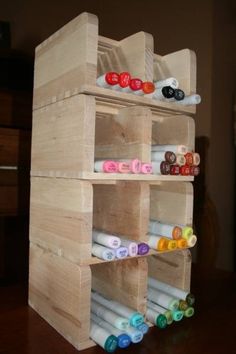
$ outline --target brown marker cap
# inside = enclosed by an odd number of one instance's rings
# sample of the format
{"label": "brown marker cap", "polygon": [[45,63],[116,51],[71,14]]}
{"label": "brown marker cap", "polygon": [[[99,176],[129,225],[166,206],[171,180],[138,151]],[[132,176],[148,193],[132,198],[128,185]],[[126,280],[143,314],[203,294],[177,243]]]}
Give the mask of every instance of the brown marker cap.
{"label": "brown marker cap", "polygon": [[161,174],[165,175],[169,175],[170,173],[170,166],[169,162],[165,161],[162,161],[160,165],[160,168]]}
{"label": "brown marker cap", "polygon": [[176,155],[171,151],[167,151],[165,154],[165,160],[171,164],[175,163],[176,159]]}
{"label": "brown marker cap", "polygon": [[180,227],[176,226],[173,228],[172,235],[173,239],[174,239],[176,240],[181,238],[182,234],[182,229]]}
{"label": "brown marker cap", "polygon": [[195,176],[199,175],[200,171],[200,167],[198,166],[191,166],[190,169],[190,174],[191,176]]}
{"label": "brown marker cap", "polygon": [[180,166],[176,164],[175,165],[171,165],[170,168],[170,175],[179,175],[180,173]]}

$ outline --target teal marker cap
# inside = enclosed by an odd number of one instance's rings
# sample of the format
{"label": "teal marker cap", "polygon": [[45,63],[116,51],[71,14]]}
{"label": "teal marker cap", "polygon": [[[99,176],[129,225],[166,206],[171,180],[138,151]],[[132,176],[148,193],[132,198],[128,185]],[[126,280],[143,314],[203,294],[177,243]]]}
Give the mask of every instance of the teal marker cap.
{"label": "teal marker cap", "polygon": [[172,311],[174,311],[178,309],[179,305],[179,300],[175,299],[174,299],[170,301],[169,305],[169,309]]}
{"label": "teal marker cap", "polygon": [[166,327],[167,325],[167,320],[165,316],[161,314],[157,316],[156,321],[156,326],[162,329]]}
{"label": "teal marker cap", "polygon": [[104,348],[107,352],[111,353],[115,351],[117,348],[118,344],[118,340],[116,336],[112,335],[110,335],[106,340],[105,345],[104,343]]}
{"label": "teal marker cap", "polygon": [[184,312],[179,310],[176,310],[172,312],[172,314],[174,321],[178,321],[182,320],[183,316],[184,316]]}
{"label": "teal marker cap", "polygon": [[194,314],[194,308],[192,307],[190,307],[184,311],[184,316],[187,317],[192,317]]}
{"label": "teal marker cap", "polygon": [[135,313],[131,316],[130,321],[130,325],[134,327],[138,327],[140,325],[144,322],[144,316],[140,313],[136,312],[138,313]]}
{"label": "teal marker cap", "polygon": [[123,333],[121,334],[117,337],[118,341],[118,347],[121,348],[127,348],[131,343],[131,339],[127,334]]}
{"label": "teal marker cap", "polygon": [[192,306],[195,302],[195,298],[193,294],[189,293],[186,297],[186,300],[189,306]]}

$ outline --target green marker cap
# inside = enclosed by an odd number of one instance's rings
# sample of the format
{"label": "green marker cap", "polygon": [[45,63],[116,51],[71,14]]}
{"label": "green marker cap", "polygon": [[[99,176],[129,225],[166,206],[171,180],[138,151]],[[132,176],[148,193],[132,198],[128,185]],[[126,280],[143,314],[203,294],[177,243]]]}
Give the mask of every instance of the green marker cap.
{"label": "green marker cap", "polygon": [[168,309],[172,311],[178,310],[179,305],[179,301],[178,299],[174,299],[172,300],[171,300],[169,304]]}
{"label": "green marker cap", "polygon": [[170,325],[172,322],[173,324],[173,319],[172,312],[169,310],[168,310],[164,312],[164,316],[165,316],[167,320],[167,324]]}
{"label": "green marker cap", "polygon": [[192,227],[191,227],[186,226],[182,228],[182,237],[189,239],[188,238],[193,235],[193,231]]}
{"label": "green marker cap", "polygon": [[106,340],[105,345],[104,343],[104,348],[107,352],[111,353],[115,351],[117,348],[118,344],[118,340],[116,336],[112,335],[110,335]]}
{"label": "green marker cap", "polygon": [[167,325],[167,320],[165,316],[161,314],[157,316],[156,321],[156,326],[162,329],[166,327]]}
{"label": "green marker cap", "polygon": [[189,293],[186,297],[186,300],[189,306],[191,307],[195,302],[195,298],[193,294]]}
{"label": "green marker cap", "polygon": [[173,311],[172,314],[174,321],[178,321],[182,320],[183,316],[184,316],[184,312],[179,310],[175,310],[177,311]]}
{"label": "green marker cap", "polygon": [[180,300],[179,303],[179,310],[185,311],[189,306],[187,302],[184,300]]}
{"label": "green marker cap", "polygon": [[184,311],[184,316],[187,317],[192,317],[194,314],[194,308],[192,307],[190,307]]}
{"label": "green marker cap", "polygon": [[134,313],[130,319],[130,325],[134,327],[137,327],[144,322],[144,317],[141,313],[135,312],[137,313]]}

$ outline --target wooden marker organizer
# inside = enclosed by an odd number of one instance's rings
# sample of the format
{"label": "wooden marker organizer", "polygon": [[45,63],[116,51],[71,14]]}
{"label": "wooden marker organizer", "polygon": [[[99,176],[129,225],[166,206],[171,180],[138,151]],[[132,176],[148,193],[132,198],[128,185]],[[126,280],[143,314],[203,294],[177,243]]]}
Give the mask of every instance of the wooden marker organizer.
{"label": "wooden marker organizer", "polygon": [[153,40],[151,35],[140,32],[119,42],[98,36],[98,21],[96,16],[84,12],[36,48],[31,172],[29,304],[74,346],[81,350],[95,344],[89,339],[90,321],[90,299],[91,287],[110,297],[146,314],[147,274],[187,290],[190,286],[191,259],[189,250],[166,252],[150,251],[149,255],[108,262],[91,256],[92,228],[100,229],[139,241],[147,241],[148,223],[151,217],[166,222],[192,224],[193,191],[191,182],[194,177],[133,174],[110,174],[94,172],[94,159],[117,158],[138,158],[144,162],[151,162],[151,143],[168,144],[185,144],[194,149],[194,123],[192,115],[195,111],[195,106],[183,106],[110,90],[95,86],[97,76],[110,70],[129,71],[132,76],[151,81],[175,75],[186,94],[195,93],[196,77],[195,55],[188,49],[161,57],[153,54]]}

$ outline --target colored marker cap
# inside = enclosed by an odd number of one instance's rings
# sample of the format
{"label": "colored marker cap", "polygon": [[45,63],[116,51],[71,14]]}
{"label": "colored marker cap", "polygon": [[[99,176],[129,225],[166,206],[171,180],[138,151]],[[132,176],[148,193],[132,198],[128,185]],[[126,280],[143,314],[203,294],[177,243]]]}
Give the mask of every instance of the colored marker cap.
{"label": "colored marker cap", "polygon": [[190,167],[188,165],[184,165],[180,167],[180,173],[181,175],[186,176],[190,175]]}
{"label": "colored marker cap", "polygon": [[134,313],[130,319],[130,325],[134,327],[136,327],[143,323],[144,322],[144,318],[143,315],[137,312],[138,313]]}
{"label": "colored marker cap", "polygon": [[177,244],[177,248],[187,248],[188,246],[187,240],[183,238],[176,240]]}
{"label": "colored marker cap", "polygon": [[177,164],[173,165],[171,165],[170,168],[170,175],[179,175],[180,173],[180,166]]}
{"label": "colored marker cap", "polygon": [[174,153],[171,151],[166,151],[165,154],[165,160],[171,164],[175,163],[176,159],[176,157],[175,153]]}
{"label": "colored marker cap", "polygon": [[176,226],[173,228],[172,235],[173,239],[174,239],[176,240],[181,238],[182,234],[182,229],[180,227]]}
{"label": "colored marker cap", "polygon": [[168,240],[168,244],[167,249],[169,250],[173,250],[177,248],[177,244],[176,240]]}
{"label": "colored marker cap", "polygon": [[131,344],[131,340],[129,336],[127,334],[123,333],[124,334],[121,334],[117,337],[118,341],[118,347],[121,348],[126,348]]}
{"label": "colored marker cap", "polygon": [[190,307],[184,311],[184,316],[188,318],[193,316],[194,314],[194,308],[192,307]]}
{"label": "colored marker cap", "polygon": [[182,237],[186,237],[188,238],[193,235],[193,228],[188,226],[184,226],[183,228],[182,226]]}
{"label": "colored marker cap", "polygon": [[149,325],[148,327],[147,323],[144,322],[142,323],[138,326],[137,327],[138,331],[139,330],[144,334],[146,334],[149,330]]}
{"label": "colored marker cap", "polygon": [[162,329],[166,327],[167,325],[167,320],[165,316],[161,314],[157,316],[156,321],[156,326]]}
{"label": "colored marker cap", "polygon": [[140,255],[144,255],[148,253],[150,248],[148,244],[144,243],[139,243],[138,246],[138,254]]}
{"label": "colored marker cap", "polygon": [[123,88],[127,87],[127,85],[128,87],[130,82],[131,76],[128,72],[122,72],[121,74],[120,72],[119,79],[119,85]]}
{"label": "colored marker cap", "polygon": [[185,95],[184,91],[180,89],[175,89],[174,96],[174,98],[178,101],[180,101],[184,99]]}
{"label": "colored marker cap", "polygon": [[141,79],[136,78],[132,78],[134,79],[131,79],[129,85],[130,89],[134,91],[142,89],[142,87],[143,83]]}
{"label": "colored marker cap", "polygon": [[161,174],[166,175],[170,174],[170,163],[166,161],[162,161],[160,165],[160,170]]}
{"label": "colored marker cap", "polygon": [[118,167],[118,172],[121,173],[129,173],[130,171],[130,164],[126,162],[119,162],[117,163]]}
{"label": "colored marker cap", "polygon": [[118,164],[114,161],[108,160],[104,162],[103,165],[103,171],[109,173],[114,173],[118,172]]}
{"label": "colored marker cap", "polygon": [[190,169],[190,175],[192,176],[196,176],[200,174],[200,167],[198,166],[191,166]]}
{"label": "colored marker cap", "polygon": [[186,160],[186,164],[189,166],[192,166],[193,164],[193,153],[189,152],[184,155]]}
{"label": "colored marker cap", "polygon": [[189,293],[186,297],[186,300],[189,306],[191,307],[195,302],[195,298],[193,294]]}
{"label": "colored marker cap", "polygon": [[165,316],[167,320],[167,324],[170,325],[172,322],[173,324],[173,319],[172,312],[169,310],[168,310],[164,312],[164,316]]}
{"label": "colored marker cap", "polygon": [[179,300],[175,299],[174,299],[170,301],[168,308],[172,311],[178,310],[179,304]]}
{"label": "colored marker cap", "polygon": [[170,86],[164,86],[161,90],[162,93],[164,97],[168,99],[169,98],[170,98],[174,97],[175,89],[174,89]]}
{"label": "colored marker cap", "polygon": [[178,321],[182,320],[183,316],[184,316],[184,312],[179,310],[174,310],[176,311],[172,311],[174,312],[172,313],[174,321]]}
{"label": "colored marker cap", "polygon": [[143,82],[142,89],[145,94],[149,94],[155,91],[155,86],[152,82],[146,81],[148,82]]}
{"label": "colored marker cap", "polygon": [[153,170],[152,165],[151,163],[142,163],[141,168],[141,172],[144,174],[152,174]]}
{"label": "colored marker cap", "polygon": [[168,249],[168,239],[162,238],[157,242],[157,247],[155,248],[159,251],[163,251]]}
{"label": "colored marker cap", "polygon": [[108,72],[107,74],[106,72],[105,78],[106,82],[110,85],[114,85],[118,84],[119,80],[119,74],[115,72]]}
{"label": "colored marker cap", "polygon": [[191,235],[193,236],[190,236],[187,240],[188,247],[192,247],[196,244],[197,240],[197,237],[195,235]]}
{"label": "colored marker cap", "polygon": [[179,300],[179,310],[184,311],[188,308],[188,303],[184,300],[180,299],[182,300]]}
{"label": "colored marker cap", "polygon": [[132,173],[137,174],[141,172],[141,168],[142,164],[140,160],[138,159],[134,159],[130,161],[130,168]]}
{"label": "colored marker cap", "polygon": [[104,343],[104,348],[107,352],[111,353],[115,351],[116,350],[118,345],[118,341],[117,337],[113,336],[115,335],[110,335],[106,340],[105,345]]}

